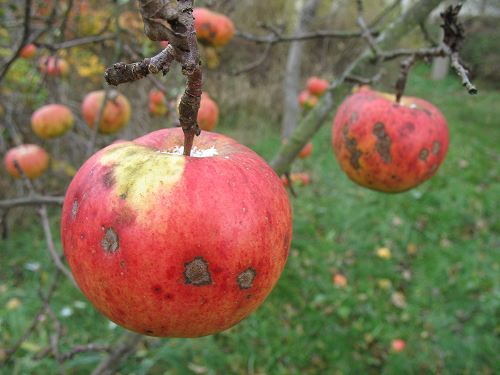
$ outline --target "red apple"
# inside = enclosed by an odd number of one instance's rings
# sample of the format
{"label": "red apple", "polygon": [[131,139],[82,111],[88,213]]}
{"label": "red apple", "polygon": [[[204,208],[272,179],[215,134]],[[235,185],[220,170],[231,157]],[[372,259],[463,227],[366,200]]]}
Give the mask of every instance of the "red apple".
{"label": "red apple", "polygon": [[74,116],[68,107],[60,104],[52,104],[41,107],[32,114],[31,121],[32,130],[41,138],[46,139],[54,138],[62,135],[68,131],[74,125]]}
{"label": "red apple", "polygon": [[301,158],[304,159],[310,156],[312,152],[313,148],[313,146],[312,142],[308,142],[300,152],[298,155],[300,159]]}
{"label": "red apple", "polygon": [[[111,90],[109,94],[101,120],[99,124],[99,132],[107,134],[112,134],[117,132],[123,128],[129,121],[131,113],[130,103],[126,97],[114,90]],[[105,95],[104,89],[88,93],[84,99],[81,108],[84,119],[89,127],[93,128],[99,114]]]}
{"label": "red apple", "polygon": [[401,339],[396,339],[392,341],[391,346],[394,352],[401,352],[405,349],[406,345],[405,341]]}
{"label": "red apple", "polygon": [[216,13],[214,17],[214,21],[216,30],[213,40],[212,44],[217,47],[225,46],[233,37],[235,32],[235,28],[233,23],[230,18],[222,14]]}
{"label": "red apple", "polygon": [[310,77],[307,81],[307,88],[310,94],[317,96],[320,96],[324,94],[324,93],[327,89],[330,83],[326,80],[322,79],[318,77]]}
{"label": "red apple", "polygon": [[4,160],[4,164],[9,174],[19,179],[21,176],[14,163],[15,159],[27,178],[33,179],[38,177],[46,171],[49,165],[49,156],[45,150],[39,146],[34,144],[24,144],[10,149],[6,154]]}
{"label": "red apple", "polygon": [[310,94],[308,90],[304,90],[299,93],[298,99],[299,105],[303,108],[307,110],[312,108],[316,105],[318,101],[318,97],[315,96]]}
{"label": "red apple", "polygon": [[20,52],[20,57],[26,59],[30,59],[34,57],[37,51],[37,47],[33,44],[28,44],[23,47]]}
{"label": "red apple", "polygon": [[203,92],[201,96],[200,107],[198,113],[197,119],[199,127],[203,130],[208,131],[212,131],[216,127],[219,117],[219,110],[217,105],[214,100],[212,100],[206,92]]}
{"label": "red apple", "polygon": [[195,20],[195,28],[198,40],[202,43],[209,45],[221,47],[227,44],[232,38],[235,32],[235,28],[231,19],[224,15],[216,12],[211,11],[205,8],[194,8],[193,13]]}
{"label": "red apple", "polygon": [[278,280],[287,259],[291,236],[291,210],[287,195],[277,175],[257,154],[233,140],[220,134],[205,132],[195,139],[191,157],[182,156],[183,133],[181,128],[168,128],[151,133],[133,141],[109,145],[95,154],[81,167],[68,188],[62,212],[61,233],[65,256],[80,288],[95,307],[114,322],[126,328],[146,335],[168,337],[196,337],[216,333],[231,327],[246,317],[262,303]]}
{"label": "red apple", "polygon": [[165,96],[163,92],[158,90],[151,90],[149,94],[149,111],[152,116],[158,116],[160,117],[165,115],[168,113],[168,109]]}
{"label": "red apple", "polygon": [[40,58],[39,63],[39,68],[42,73],[51,76],[66,76],[69,72],[69,66],[66,60],[56,56],[45,56]]}
{"label": "red apple", "polygon": [[413,188],[433,176],[444,159],[448,148],[449,138],[446,120],[436,107],[424,100],[412,97],[403,97],[400,103],[395,103],[394,96],[364,88],[345,99],[338,110],[332,126],[332,142],[335,154],[341,167],[352,180],[365,187],[385,192],[401,192]]}

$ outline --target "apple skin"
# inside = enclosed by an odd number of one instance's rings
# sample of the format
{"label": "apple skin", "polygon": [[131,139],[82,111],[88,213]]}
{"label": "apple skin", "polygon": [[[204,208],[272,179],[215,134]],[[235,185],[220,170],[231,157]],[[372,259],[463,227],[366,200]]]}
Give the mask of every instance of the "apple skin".
{"label": "apple skin", "polygon": [[41,73],[51,76],[57,77],[58,76],[67,76],[69,72],[69,66],[66,60],[56,56],[44,56],[40,58],[38,65]]}
{"label": "apple skin", "polygon": [[306,110],[308,110],[314,107],[318,102],[318,97],[313,95],[307,90],[304,90],[299,93],[298,100],[300,106]]}
{"label": "apple skin", "polygon": [[374,190],[393,193],[406,191],[420,184],[434,175],[444,159],[448,148],[449,140],[448,127],[445,118],[436,107],[424,100],[412,97],[403,97],[399,104],[395,102],[394,95],[377,92],[367,88],[363,88],[344,100],[337,112],[332,126],[332,143],[337,160],[344,171],[354,182]]}
{"label": "apple skin", "polygon": [[391,347],[394,352],[401,352],[404,350],[406,346],[406,342],[404,340],[400,339],[394,339],[391,343]]}
{"label": "apple skin", "polygon": [[[112,91],[106,104],[103,115],[99,124],[99,132],[106,134],[114,134],[123,128],[129,121],[131,114],[131,109],[129,101],[125,96],[114,91]],[[90,128],[93,128],[97,117],[99,114],[101,106],[105,96],[104,90],[99,90],[88,93],[85,97],[82,103],[81,110],[84,120]]]}
{"label": "apple skin", "polygon": [[66,133],[70,129],[71,129],[74,123],[74,116],[68,107],[60,104],[51,104],[41,107],[32,114],[31,121],[32,131],[42,139],[48,139],[58,137]]}
{"label": "apple skin", "polygon": [[216,126],[218,122],[219,116],[219,110],[217,105],[214,100],[211,99],[207,92],[203,92],[201,96],[200,107],[198,113],[197,120],[199,127],[203,130],[208,131],[212,131]]}
{"label": "apple skin", "polygon": [[168,113],[168,109],[165,96],[163,92],[158,90],[152,90],[149,94],[149,106],[148,104],[149,111],[152,116],[157,116],[159,117],[164,116]]}
{"label": "apple skin", "polygon": [[314,77],[310,77],[307,81],[307,89],[311,95],[319,96],[323,95],[329,86],[329,82],[326,80],[313,76]]}
{"label": "apple skin", "polygon": [[25,59],[29,59],[33,58],[36,54],[37,50],[37,47],[33,44],[28,44],[21,49],[20,53],[20,57]]}
{"label": "apple skin", "polygon": [[194,147],[201,149],[215,147],[219,154],[211,157],[188,157],[166,153],[184,142],[181,128],[170,128],[153,132],[133,141],[113,144],[97,152],[81,167],[68,188],[62,212],[61,233],[64,252],[77,283],[90,302],[102,313],[121,326],[146,335],[165,337],[197,337],[212,334],[229,328],[245,318],[263,302],[279,278],[287,258],[292,233],[291,210],[287,194],[275,172],[253,151],[220,134],[204,132],[194,140]]}
{"label": "apple skin", "polygon": [[48,169],[49,163],[49,154],[41,147],[34,144],[23,144],[9,150],[6,154],[4,160],[4,164],[9,174],[16,178],[20,178],[21,177],[17,169],[14,164],[14,160],[17,160],[17,162],[24,173],[29,179],[34,179],[40,176]]}
{"label": "apple skin", "polygon": [[304,159],[310,156],[313,150],[313,146],[312,142],[308,142],[299,153],[298,156],[300,158]]}

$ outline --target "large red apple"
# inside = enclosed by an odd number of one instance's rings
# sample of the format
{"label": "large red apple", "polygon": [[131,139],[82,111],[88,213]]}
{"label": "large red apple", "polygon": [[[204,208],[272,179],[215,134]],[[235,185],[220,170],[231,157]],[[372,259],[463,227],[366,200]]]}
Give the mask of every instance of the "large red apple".
{"label": "large red apple", "polygon": [[279,278],[287,258],[291,236],[291,211],[287,195],[277,175],[256,153],[227,137],[215,133],[203,132],[196,138],[190,158],[182,155],[183,133],[179,127],[156,131],[131,142],[115,143],[97,152],[81,167],[68,188],[62,212],[61,234],[65,254],[79,287],[97,309],[116,323],[131,330],[152,336],[193,337],[211,334],[227,329],[245,318],[263,302]]}
{"label": "large red apple", "polygon": [[38,66],[40,70],[43,74],[47,74],[49,76],[66,76],[69,72],[69,66],[66,60],[56,56],[45,56],[40,58]]}
{"label": "large red apple", "polygon": [[314,77],[310,77],[307,81],[307,88],[310,94],[317,96],[320,96],[324,94],[324,93],[327,89],[329,85],[328,81],[320,78],[318,77],[312,76]]}
{"label": "large red apple", "polygon": [[400,103],[395,103],[394,96],[364,88],[347,98],[338,109],[332,128],[333,146],[339,164],[351,179],[361,185],[372,189],[387,192],[401,192],[412,188],[433,176],[444,159],[448,148],[449,138],[446,120],[439,110],[427,101],[412,97],[403,97]]}
{"label": "large red apple", "polygon": [[158,116],[160,117],[166,115],[168,111],[165,94],[161,91],[157,90],[152,90],[149,94],[149,102],[148,106],[150,114],[153,116]]}
{"label": "large red apple", "polygon": [[46,139],[54,138],[62,135],[68,131],[74,125],[74,116],[68,107],[60,104],[51,104],[41,107],[32,114],[31,121],[32,130],[41,138]]}
{"label": "large red apple", "polygon": [[[107,134],[112,134],[117,132],[123,128],[129,121],[131,113],[130,103],[126,97],[114,90],[111,90],[106,103],[102,117],[99,123],[99,132]],[[89,127],[93,128],[100,113],[101,106],[105,97],[104,89],[88,93],[84,99],[81,108],[84,119]]]}
{"label": "large red apple", "polygon": [[9,174],[17,178],[21,177],[19,172],[14,163],[15,160],[26,176],[31,179],[37,178],[46,171],[49,165],[49,156],[43,148],[34,144],[24,144],[10,149],[6,154],[4,160],[4,164]]}

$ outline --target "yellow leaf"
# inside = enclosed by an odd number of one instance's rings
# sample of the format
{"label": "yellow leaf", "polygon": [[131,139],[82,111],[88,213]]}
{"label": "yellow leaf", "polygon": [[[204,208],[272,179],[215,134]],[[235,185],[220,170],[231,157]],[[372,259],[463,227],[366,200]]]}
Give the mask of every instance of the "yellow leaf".
{"label": "yellow leaf", "polygon": [[20,299],[16,298],[12,298],[7,302],[6,307],[9,310],[14,310],[20,307],[21,305],[22,304]]}
{"label": "yellow leaf", "polygon": [[377,256],[384,259],[390,259],[391,257],[391,251],[390,249],[386,247],[381,247],[383,248],[378,248],[376,252]]}

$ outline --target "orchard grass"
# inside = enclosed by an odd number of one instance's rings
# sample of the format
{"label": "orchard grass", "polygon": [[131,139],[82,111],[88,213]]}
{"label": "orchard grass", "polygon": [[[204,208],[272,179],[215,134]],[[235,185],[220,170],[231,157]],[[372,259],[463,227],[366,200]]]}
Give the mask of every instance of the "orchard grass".
{"label": "orchard grass", "polygon": [[[313,181],[308,187],[296,187],[298,197],[292,198],[294,213],[294,235],[289,260],[279,283],[260,309],[236,327],[214,336],[195,339],[151,339],[123,364],[121,374],[427,374],[491,374],[500,372],[498,357],[500,351],[498,317],[500,302],[498,250],[499,240],[500,155],[497,148],[500,137],[500,92],[483,90],[475,97],[469,96],[454,76],[439,82],[430,82],[428,68],[418,66],[411,74],[406,94],[425,98],[440,108],[449,121],[451,141],[447,158],[434,178],[409,192],[393,195],[378,193],[357,186],[343,174],[333,157],[330,141],[330,120],[313,139],[314,149],[310,158],[295,162],[294,171],[308,171]],[[46,289],[56,271],[48,256],[42,232],[33,215],[33,225],[23,228],[12,227],[8,239],[0,242],[0,349],[8,349],[27,327],[42,304],[36,292],[40,285]],[[55,293],[51,305],[65,328],[60,351],[91,342],[109,344],[124,332],[95,311],[81,293],[64,280]],[[0,367],[0,374],[53,374],[58,372],[54,358],[36,359],[37,354],[49,345],[52,324],[42,323],[17,352],[13,361]],[[269,161],[280,142],[278,134],[259,124],[264,120],[240,112],[232,118],[225,117],[218,130],[246,142]],[[65,362],[62,368],[70,374],[89,374],[103,355],[98,353],[85,353]],[[406,348],[400,353],[391,352],[391,341],[399,338],[406,341]],[[58,210],[51,207],[53,232],[58,239]],[[347,286],[334,286],[333,275],[340,273],[347,278]]]}

